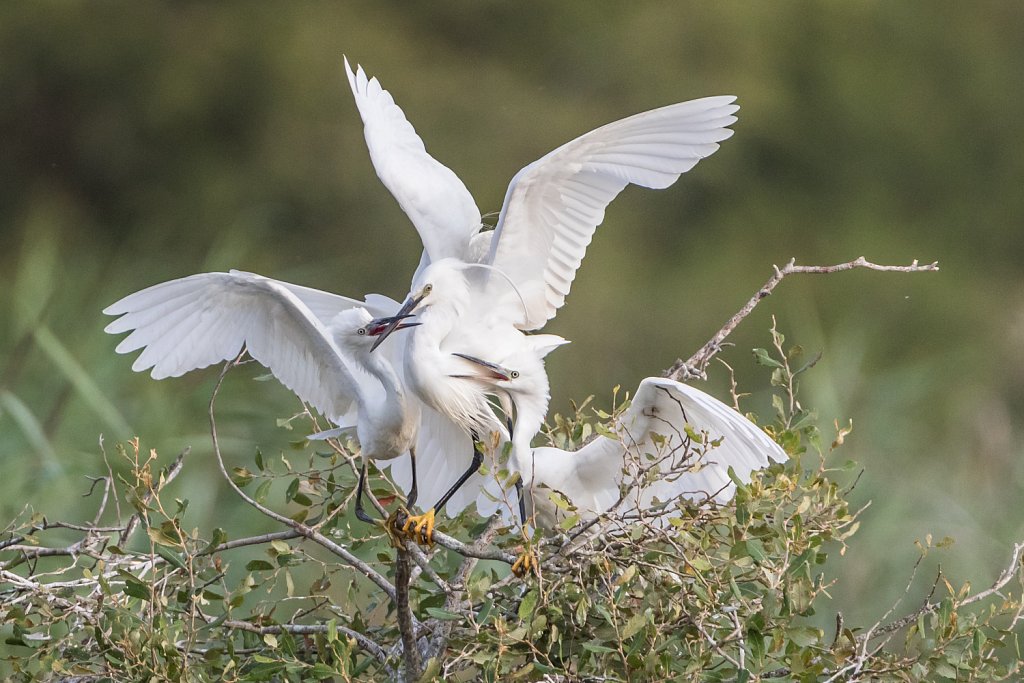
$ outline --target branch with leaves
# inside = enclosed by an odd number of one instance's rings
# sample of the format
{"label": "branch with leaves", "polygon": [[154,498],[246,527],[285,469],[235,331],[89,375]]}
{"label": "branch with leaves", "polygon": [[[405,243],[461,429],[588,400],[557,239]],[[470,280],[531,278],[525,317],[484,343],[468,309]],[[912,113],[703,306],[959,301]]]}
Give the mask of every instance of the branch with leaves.
{"label": "branch with leaves", "polygon": [[[0,537],[0,609],[14,654],[4,660],[15,680],[95,680],[105,677],[247,680],[609,680],[762,680],[800,677],[810,680],[969,678],[996,680],[1017,676],[1021,664],[1005,657],[1022,633],[1023,543],[1015,545],[1009,562],[992,586],[975,593],[940,576],[924,604],[898,617],[898,603],[866,630],[847,625],[839,614],[828,634],[808,618],[838,577],[833,565],[851,559],[845,542],[857,529],[861,511],[847,505],[849,469],[832,464],[851,428],[836,425],[825,437],[814,415],[799,399],[799,380],[813,365],[773,327],[771,344],[758,351],[760,364],[771,371],[776,416],[770,430],[792,459],[743,485],[728,505],[683,500],[667,502],[660,520],[630,505],[626,490],[610,511],[591,520],[579,520],[566,500],[562,527],[535,533],[532,544],[541,551],[541,572],[526,582],[507,573],[522,537],[505,529],[499,519],[481,520],[468,513],[447,522],[433,549],[391,547],[386,534],[349,517],[358,456],[351,446],[333,442],[330,454],[310,452],[308,466],[295,467],[283,456],[273,465],[256,452],[255,470],[227,467],[218,437],[214,403],[225,374],[219,377],[209,405],[211,436],[220,472],[236,496],[272,524],[270,532],[231,539],[220,529],[205,533],[184,527],[185,501],[169,502],[168,488],[185,464],[184,453],[166,468],[158,469],[155,454],[141,455],[138,440],[122,453],[130,474],[115,478],[110,462],[92,486],[104,488],[97,514],[86,524],[55,522],[28,511]],[[673,369],[673,375],[702,374],[733,329],[789,274],[838,272],[855,268],[909,272],[935,271],[937,265],[881,266],[859,259],[835,266],[785,266],[699,351]],[[576,448],[597,430],[582,405],[570,416],[556,416],[546,435],[563,447]],[[643,484],[692,463],[689,450],[663,457],[653,454],[627,478]],[[382,478],[367,491],[374,509],[384,516],[395,495]],[[43,547],[50,533],[79,533],[77,542]],[[282,508],[271,483],[288,480]],[[126,521],[119,512],[122,499],[135,508]],[[700,436],[686,447],[700,450]],[[734,403],[741,396],[733,377]]]}

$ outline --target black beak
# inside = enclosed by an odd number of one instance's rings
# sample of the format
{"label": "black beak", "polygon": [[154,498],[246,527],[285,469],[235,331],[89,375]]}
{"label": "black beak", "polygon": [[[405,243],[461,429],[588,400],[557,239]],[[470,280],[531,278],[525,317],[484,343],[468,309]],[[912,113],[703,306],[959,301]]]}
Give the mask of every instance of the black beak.
{"label": "black beak", "polygon": [[414,326],[422,323],[404,323],[403,321],[412,316],[412,312],[424,297],[421,295],[408,298],[396,315],[389,318],[383,318],[377,319],[372,322],[384,324],[384,328],[377,335],[377,339],[372,346],[370,350],[372,352],[389,336],[396,330]]}

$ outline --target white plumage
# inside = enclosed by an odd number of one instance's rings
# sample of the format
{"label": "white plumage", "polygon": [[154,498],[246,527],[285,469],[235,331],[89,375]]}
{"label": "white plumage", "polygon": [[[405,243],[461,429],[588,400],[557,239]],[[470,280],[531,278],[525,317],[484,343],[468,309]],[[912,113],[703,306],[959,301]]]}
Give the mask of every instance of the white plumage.
{"label": "white plumage", "polygon": [[[524,335],[543,326],[560,309],[606,207],[628,183],[656,189],[666,188],[729,137],[737,108],[732,97],[712,97],[663,107],[603,126],[560,147],[519,171],[510,181],[495,231],[483,231],[478,207],[459,177],[432,157],[392,96],[358,66],[345,66],[375,170],[412,221],[425,250],[413,279],[413,294],[437,279],[443,291],[423,300],[422,326],[384,350],[387,358],[369,354],[369,345],[348,337],[358,320],[396,315],[398,303],[375,294],[359,301],[242,272],[201,274],[149,287],[108,307],[105,313],[122,316],[106,327],[109,333],[131,332],[116,348],[122,353],[143,349],[132,367],[160,380],[235,357],[244,347],[288,387],[337,424],[355,424],[367,456],[389,458],[399,483],[409,484],[407,460],[394,451],[409,448],[418,425],[417,450],[424,464],[418,487],[426,499],[442,491],[473,458],[468,434],[496,431],[510,437],[486,401],[491,395],[518,418],[512,439],[514,465],[532,474],[527,481],[562,487],[571,496],[594,490],[594,511],[608,488],[617,489],[611,444],[598,440],[570,458],[547,449],[530,450],[530,441],[542,424],[550,395],[542,358],[565,340],[551,335]],[[470,489],[451,498],[448,512],[457,512],[477,497],[485,482],[477,474],[469,479]],[[647,379],[634,401],[646,395]],[[487,362],[500,370],[488,373]]]}
{"label": "white plumage", "polygon": [[[619,511],[649,511],[656,502],[669,502],[681,496],[696,501],[711,500],[724,504],[734,495],[735,485],[727,472],[731,468],[740,481],[749,481],[752,472],[766,467],[772,462],[785,462],[789,457],[766,433],[734,409],[696,388],[664,378],[647,378],[641,382],[627,409],[618,417],[613,427],[618,438],[598,436],[574,453],[546,446],[532,449],[532,461],[520,464],[532,498],[531,506],[541,524],[552,525],[555,508],[546,489],[554,489],[565,495],[585,518],[605,512],[620,500],[620,489],[624,482],[630,488]],[[646,484],[636,478],[642,469],[654,466],[660,475],[652,483]],[[686,427],[703,439],[703,444],[692,442]]]}

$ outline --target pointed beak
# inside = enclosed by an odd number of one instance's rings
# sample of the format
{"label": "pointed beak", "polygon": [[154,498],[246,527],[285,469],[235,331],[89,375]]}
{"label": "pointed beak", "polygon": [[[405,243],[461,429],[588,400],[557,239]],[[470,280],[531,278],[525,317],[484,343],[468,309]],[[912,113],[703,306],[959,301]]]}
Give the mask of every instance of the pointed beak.
{"label": "pointed beak", "polygon": [[396,315],[388,318],[379,318],[371,322],[371,325],[379,325],[370,333],[376,335],[377,339],[372,346],[370,350],[372,353],[389,336],[396,330],[415,326],[422,323],[410,323],[402,322],[414,315],[412,312],[423,298],[422,294],[408,298]]}
{"label": "pointed beak", "polygon": [[[500,381],[510,381],[518,378],[520,374],[518,371],[512,370],[498,364],[473,356],[453,351],[452,355],[459,357],[472,363],[479,366],[481,372],[489,373],[485,375],[476,374],[475,376],[481,379],[486,379]],[[463,377],[471,377],[475,375],[466,375]]]}

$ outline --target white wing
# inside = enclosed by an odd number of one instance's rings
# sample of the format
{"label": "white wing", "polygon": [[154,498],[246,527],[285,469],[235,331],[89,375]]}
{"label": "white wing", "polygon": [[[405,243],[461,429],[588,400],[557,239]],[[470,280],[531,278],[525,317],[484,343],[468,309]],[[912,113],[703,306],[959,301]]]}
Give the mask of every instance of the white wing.
{"label": "white wing", "polygon": [[337,421],[352,408],[359,391],[356,380],[325,326],[285,284],[261,276],[234,271],[230,273],[204,273],[158,284],[130,295],[106,308],[104,314],[121,316],[106,327],[105,331],[112,334],[133,331],[115,347],[120,354],[144,349],[131,367],[136,371],[152,369],[151,376],[156,379],[178,376],[237,356],[244,345],[255,359],[268,368],[287,387],[330,419]]}
{"label": "white wing", "polygon": [[[321,322],[327,324],[340,312],[358,307],[365,308],[374,318],[392,315],[400,308],[400,304],[384,295],[376,294],[368,294],[363,301],[303,286],[281,281],[272,280],[279,285],[287,289],[299,299]],[[257,278],[264,277],[251,273],[247,273],[243,271],[231,270],[230,275],[249,276]]]}
{"label": "white wing", "polygon": [[[593,514],[605,511],[618,500],[623,469],[629,472],[650,464],[647,454],[668,458],[660,464],[663,475],[671,464],[684,466],[701,465],[700,469],[667,476],[642,490],[634,504],[647,509],[657,500],[666,501],[682,496],[696,500],[711,498],[720,503],[728,502],[736,488],[728,474],[728,468],[732,468],[740,480],[747,481],[753,471],[769,466],[770,461],[785,462],[787,454],[759,428],[744,416],[708,394],[687,385],[661,378],[646,378],[640,385],[629,408],[620,417],[617,427],[621,440],[599,436],[578,451],[570,453],[554,448],[534,448],[533,482],[563,492],[581,512]],[[722,439],[718,447],[709,447],[698,460],[685,446],[687,424],[696,433],[707,432],[709,442]],[[534,495],[539,509],[546,502],[544,492]],[[655,440],[652,435],[661,435],[665,440]]]}
{"label": "white wing", "polygon": [[360,65],[353,73],[346,57],[345,67],[354,98],[364,124],[364,133],[371,159],[378,176],[410,218],[420,236],[430,261],[435,261],[448,257],[465,258],[473,235],[479,230],[481,220],[480,213],[470,193],[456,174],[428,154],[422,141],[388,91],[383,89],[376,78],[368,78]]}
{"label": "white wing", "polygon": [[562,306],[597,226],[603,221],[606,206],[630,183],[653,189],[667,188],[682,174],[718,149],[718,143],[733,134],[727,127],[736,121],[734,96],[718,96],[683,102],[646,112],[600,127],[562,146],[521,170],[512,180],[507,191],[487,261],[510,275],[527,302],[527,315],[517,326],[527,330],[540,328]]}
{"label": "white wing", "polygon": [[[659,434],[669,439],[668,447],[681,446],[686,438],[684,425],[688,425],[697,433],[706,432],[709,444],[706,451],[693,464],[700,464],[702,468],[695,472],[686,472],[675,478],[663,478],[644,491],[645,504],[654,498],[668,500],[681,495],[696,499],[710,496],[720,503],[728,501],[734,493],[735,486],[727,474],[730,466],[741,481],[748,481],[752,472],[768,466],[771,460],[784,463],[789,457],[765,432],[737,411],[711,396],[693,387],[663,378],[648,378],[643,380],[621,422],[624,432],[623,441],[634,458],[652,448],[651,434]],[[712,447],[709,442],[720,440],[720,445]]]}

